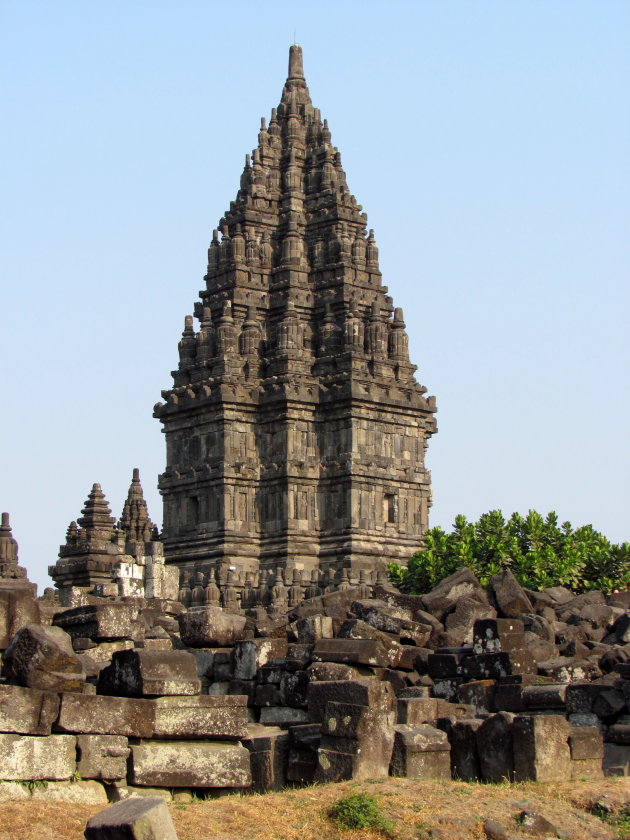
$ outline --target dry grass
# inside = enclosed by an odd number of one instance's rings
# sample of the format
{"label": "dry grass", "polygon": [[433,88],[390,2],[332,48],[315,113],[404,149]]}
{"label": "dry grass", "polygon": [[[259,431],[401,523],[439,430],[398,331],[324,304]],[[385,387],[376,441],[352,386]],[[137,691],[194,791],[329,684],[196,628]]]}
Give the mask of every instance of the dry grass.
{"label": "dry grass", "polygon": [[[326,815],[337,799],[352,793],[364,792],[376,795],[386,818],[394,823],[396,840],[424,840],[433,834],[445,840],[481,840],[483,819],[493,819],[518,836],[519,832],[515,819],[517,812],[528,809],[540,812],[561,829],[566,840],[604,839],[618,836],[600,820],[584,809],[603,794],[618,810],[630,804],[630,778],[540,785],[535,783],[492,785],[459,783],[422,782],[411,779],[384,779],[362,782],[348,782],[261,795],[230,795],[204,801],[171,804],[170,810],[180,840],[335,840],[383,840],[382,835],[370,830],[341,830]],[[83,829],[88,818],[100,810],[100,806],[80,806],[57,803],[16,803],[0,803],[0,840],[83,840]]]}

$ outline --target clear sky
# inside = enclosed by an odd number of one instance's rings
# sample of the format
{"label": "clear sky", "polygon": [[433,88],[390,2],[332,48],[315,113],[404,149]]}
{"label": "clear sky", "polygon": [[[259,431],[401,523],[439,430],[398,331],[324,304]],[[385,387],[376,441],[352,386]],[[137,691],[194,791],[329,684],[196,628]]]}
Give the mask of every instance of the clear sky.
{"label": "clear sky", "polygon": [[418,379],[437,397],[439,432],[428,445],[434,496],[431,524],[448,527],[458,512],[473,518],[490,509],[555,511],[575,525],[590,523],[616,542],[630,538],[629,428],[630,4],[627,0],[370,2],[255,2],[3,0],[0,4],[0,51],[3,129],[0,136],[2,347],[0,509],[9,511],[22,563],[42,586],[70,521],[77,518],[92,483],[98,480],[119,517],[133,467],[139,467],[152,518],[162,523],[156,480],[166,461],[163,440],[151,408],[171,381],[182,325],[202,285],[211,230],[235,196],[245,155],[256,143],[260,121],[279,101],[293,34],[304,49],[305,72],[314,103],[327,117],[353,191],[375,229],[384,278],[396,305],[404,308]]}

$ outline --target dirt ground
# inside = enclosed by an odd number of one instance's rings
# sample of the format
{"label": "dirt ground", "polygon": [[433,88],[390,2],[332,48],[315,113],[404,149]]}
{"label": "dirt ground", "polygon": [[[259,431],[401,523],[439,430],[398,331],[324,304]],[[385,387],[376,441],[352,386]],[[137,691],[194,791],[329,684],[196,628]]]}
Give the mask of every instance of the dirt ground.
{"label": "dirt ground", "polygon": [[[169,808],[180,840],[338,840],[382,840],[384,834],[369,830],[341,830],[328,816],[329,808],[342,797],[359,792],[373,794],[380,804],[384,815],[394,825],[390,837],[402,840],[483,840],[483,820],[493,819],[516,837],[529,837],[518,824],[516,816],[524,810],[540,813],[555,825],[563,840],[609,840],[630,837],[630,818],[623,824],[620,814],[627,808],[630,816],[630,778],[609,779],[600,781],[538,784],[534,783],[489,785],[458,782],[431,782],[391,778],[317,786],[262,795],[233,794],[212,799],[170,803]],[[83,840],[84,823],[102,806],[82,806],[53,803],[0,803],[0,840]],[[604,821],[587,810],[597,800],[613,815]]]}

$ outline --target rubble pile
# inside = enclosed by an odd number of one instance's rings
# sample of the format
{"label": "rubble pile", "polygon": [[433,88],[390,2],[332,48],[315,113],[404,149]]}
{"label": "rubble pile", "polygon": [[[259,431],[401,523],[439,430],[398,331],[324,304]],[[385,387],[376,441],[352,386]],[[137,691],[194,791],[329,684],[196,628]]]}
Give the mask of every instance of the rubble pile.
{"label": "rubble pile", "polygon": [[51,613],[20,580],[17,597],[0,599],[0,625],[18,630],[4,635],[0,694],[0,784],[49,780],[114,801],[139,793],[231,788],[265,791],[296,784],[387,776],[497,781],[505,779],[564,780],[630,774],[630,593],[575,595],[561,586],[536,592],[524,590],[508,570],[496,577],[485,590],[469,569],[462,569],[422,596],[404,595],[388,584],[352,586],[304,600],[286,614],[246,615],[211,605],[187,607],[174,600],[131,597],[89,598],[90,603]]}

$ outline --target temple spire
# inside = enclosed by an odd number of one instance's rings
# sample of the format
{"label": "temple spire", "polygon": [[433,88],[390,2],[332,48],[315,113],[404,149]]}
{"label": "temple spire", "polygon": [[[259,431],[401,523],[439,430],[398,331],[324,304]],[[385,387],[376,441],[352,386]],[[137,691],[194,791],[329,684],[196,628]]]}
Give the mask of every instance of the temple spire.
{"label": "temple spire", "polygon": [[294,44],[290,46],[289,54],[288,79],[304,79],[303,64],[303,58],[302,49],[299,44]]}
{"label": "temple spire", "polygon": [[119,525],[120,529],[126,533],[127,540],[136,541],[150,541],[154,526],[150,519],[140,480],[138,468],[134,468],[131,483],[120,520]]}

